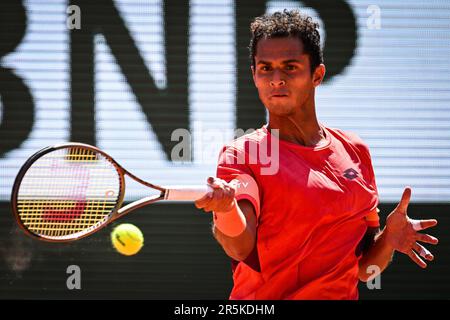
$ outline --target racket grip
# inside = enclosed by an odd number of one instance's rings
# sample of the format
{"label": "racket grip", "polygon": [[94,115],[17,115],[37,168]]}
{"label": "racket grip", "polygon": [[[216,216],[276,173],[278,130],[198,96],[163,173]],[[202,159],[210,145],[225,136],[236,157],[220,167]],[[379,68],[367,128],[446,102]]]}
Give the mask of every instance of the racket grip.
{"label": "racket grip", "polygon": [[180,201],[195,201],[201,198],[207,194],[213,192],[213,190],[208,184],[203,186],[177,186],[167,187],[164,198],[165,200]]}

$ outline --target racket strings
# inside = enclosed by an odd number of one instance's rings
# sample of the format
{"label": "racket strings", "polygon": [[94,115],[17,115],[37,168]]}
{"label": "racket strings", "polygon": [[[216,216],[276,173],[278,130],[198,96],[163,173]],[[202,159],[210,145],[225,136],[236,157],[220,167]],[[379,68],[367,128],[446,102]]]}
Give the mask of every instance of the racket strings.
{"label": "racket strings", "polygon": [[114,165],[101,154],[83,147],[70,147],[51,152],[43,156],[33,163],[24,176],[19,190],[17,204],[19,216],[24,226],[33,233],[43,237],[58,239],[58,238],[73,237],[88,231],[104,223],[117,204],[120,194],[120,177]]}

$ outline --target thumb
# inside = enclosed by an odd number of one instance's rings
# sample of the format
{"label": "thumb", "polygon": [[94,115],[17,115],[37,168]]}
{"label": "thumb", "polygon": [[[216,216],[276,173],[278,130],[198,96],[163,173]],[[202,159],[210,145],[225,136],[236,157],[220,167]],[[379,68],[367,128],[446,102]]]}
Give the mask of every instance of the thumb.
{"label": "thumb", "polygon": [[221,186],[219,182],[221,180],[217,181],[219,180],[215,178],[210,176],[209,178],[208,176],[207,183],[213,188],[220,188],[220,186]]}
{"label": "thumb", "polygon": [[402,213],[406,214],[406,213],[409,203],[411,196],[412,191],[410,187],[409,186],[405,187],[405,188],[400,201],[397,207],[397,209],[401,211]]}

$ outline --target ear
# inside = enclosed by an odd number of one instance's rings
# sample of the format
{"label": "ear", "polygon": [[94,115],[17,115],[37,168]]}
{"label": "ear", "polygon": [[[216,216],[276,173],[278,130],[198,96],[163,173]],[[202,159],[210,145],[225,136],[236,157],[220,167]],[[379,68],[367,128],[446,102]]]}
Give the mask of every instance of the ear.
{"label": "ear", "polygon": [[313,82],[314,87],[315,87],[319,86],[322,82],[326,72],[326,69],[324,64],[319,64],[321,65],[317,66],[312,76]]}

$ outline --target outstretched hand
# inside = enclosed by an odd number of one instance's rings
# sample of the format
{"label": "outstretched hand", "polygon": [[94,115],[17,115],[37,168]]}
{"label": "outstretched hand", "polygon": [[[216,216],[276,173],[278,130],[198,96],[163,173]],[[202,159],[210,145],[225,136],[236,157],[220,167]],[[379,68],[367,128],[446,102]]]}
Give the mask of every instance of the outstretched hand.
{"label": "outstretched hand", "polygon": [[425,247],[417,242],[421,242],[436,245],[439,239],[427,234],[417,232],[423,230],[433,227],[437,225],[437,220],[433,219],[427,220],[415,220],[408,217],[407,210],[411,196],[411,187],[406,187],[399,203],[395,209],[388,215],[386,222],[386,239],[389,245],[394,249],[407,255],[418,265],[423,268],[427,268],[427,264],[419,257],[421,257],[429,261],[433,261],[434,257]]}

